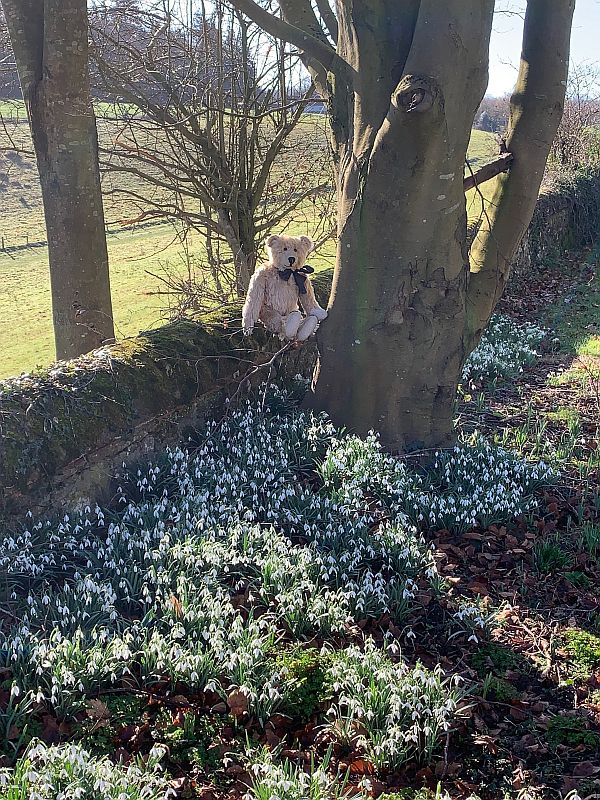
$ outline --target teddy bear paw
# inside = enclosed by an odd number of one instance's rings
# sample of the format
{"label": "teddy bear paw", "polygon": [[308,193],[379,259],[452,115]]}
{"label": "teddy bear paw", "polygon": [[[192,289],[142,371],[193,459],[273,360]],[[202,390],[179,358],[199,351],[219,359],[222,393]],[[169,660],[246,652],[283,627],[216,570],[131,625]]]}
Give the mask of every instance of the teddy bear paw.
{"label": "teddy bear paw", "polygon": [[318,321],[322,321],[326,319],[329,313],[324,309],[320,307],[316,307],[310,311],[310,315],[316,317]]}

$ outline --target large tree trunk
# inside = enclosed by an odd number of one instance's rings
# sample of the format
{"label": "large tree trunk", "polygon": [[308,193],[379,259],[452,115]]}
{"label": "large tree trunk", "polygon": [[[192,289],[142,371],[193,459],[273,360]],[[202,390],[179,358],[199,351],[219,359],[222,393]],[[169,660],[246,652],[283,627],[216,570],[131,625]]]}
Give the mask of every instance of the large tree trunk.
{"label": "large tree trunk", "polygon": [[9,28],[24,97],[27,106],[40,177],[47,231],[56,351],[58,358],[70,358],[89,351],[114,338],[106,240],[98,163],[98,148],[96,123],[90,96],[88,64],[87,9],[85,0],[1,0]]}
{"label": "large tree trunk", "polygon": [[[339,177],[339,246],[329,318],[319,331],[320,368],[312,404],[328,411],[334,421],[362,433],[377,428],[385,445],[395,451],[447,444],[452,430],[452,411],[465,350],[463,339],[468,262],[463,171],[471,124],[487,83],[487,52],[493,12],[492,0],[471,2],[465,14],[465,0],[447,2],[441,19],[437,0],[421,2],[411,42],[402,41],[403,32],[411,29],[392,0],[386,12],[375,8],[371,15],[350,13],[339,21],[342,29],[354,30],[359,40],[373,35],[373,49],[362,48],[361,87],[354,100],[352,141],[341,161]],[[389,50],[403,56],[408,44],[410,49],[393,81],[383,86],[384,63],[394,63]],[[374,64],[364,64],[371,51]]]}
{"label": "large tree trunk", "polygon": [[564,101],[573,0],[528,0],[521,70],[512,108],[508,146],[515,159],[510,175],[497,178],[497,192],[474,250],[472,272],[467,251],[463,167],[474,114],[485,89],[494,0],[336,0],[337,18],[332,26],[326,2],[316,4],[330,35],[337,30],[337,44],[334,49],[314,14],[311,0],[279,0],[282,19],[271,15],[253,0],[231,0],[234,5],[272,33],[300,48],[317,87],[328,101],[333,148],[338,172],[339,244],[329,316],[319,331],[320,367],[310,405],[328,411],[336,422],[364,434],[370,428],[380,431],[383,443],[391,449],[434,448],[452,440],[452,410],[463,363],[487,323],[505,285],[509,263],[532,215],[546,159]]}

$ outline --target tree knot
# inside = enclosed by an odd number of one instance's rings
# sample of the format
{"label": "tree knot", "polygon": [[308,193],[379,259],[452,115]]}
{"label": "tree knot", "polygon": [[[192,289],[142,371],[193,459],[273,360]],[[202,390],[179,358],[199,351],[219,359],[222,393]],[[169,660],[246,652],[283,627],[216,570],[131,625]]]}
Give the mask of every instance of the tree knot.
{"label": "tree knot", "polygon": [[440,89],[437,83],[433,78],[423,75],[405,75],[400,81],[398,85],[392,94],[391,103],[398,109],[410,113],[414,112],[423,113],[431,109],[435,101],[440,94]]}

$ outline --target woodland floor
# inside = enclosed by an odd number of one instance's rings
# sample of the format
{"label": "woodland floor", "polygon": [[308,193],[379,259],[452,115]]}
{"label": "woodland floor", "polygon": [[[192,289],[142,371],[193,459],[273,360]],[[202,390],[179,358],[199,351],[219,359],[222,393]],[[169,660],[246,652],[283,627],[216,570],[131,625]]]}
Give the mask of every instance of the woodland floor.
{"label": "woodland floor", "polygon": [[[400,792],[407,799],[420,787],[444,791],[457,798],[564,797],[574,790],[583,798],[600,794],[600,275],[597,250],[584,256],[566,254],[535,278],[514,278],[499,310],[522,322],[552,325],[540,359],[517,379],[460,404],[459,425],[465,430],[476,429],[505,446],[560,466],[563,478],[551,493],[541,495],[539,512],[506,525],[463,534],[440,531],[431,535],[440,572],[451,588],[445,599],[436,598],[431,590],[422,591],[416,600],[421,609],[412,622],[415,644],[403,643],[403,656],[431,667],[440,662],[446,670],[481,682],[481,691],[473,699],[468,721],[451,736],[443,757],[432,767],[409,766],[395,775],[377,776],[362,755],[335,749],[331,767],[349,771],[351,785],[367,775],[374,795]],[[443,606],[454,594],[470,597],[484,609],[501,608],[489,640],[474,643],[458,636],[449,647],[442,629]],[[319,730],[310,723],[295,730],[282,718],[260,735],[266,745],[282,747],[308,766],[312,752],[325,750]],[[242,792],[249,778],[234,767],[224,775],[230,797]],[[370,634],[378,637],[392,623],[380,618]],[[205,798],[220,794],[211,780],[200,792]],[[591,547],[582,538],[582,528],[593,532],[596,544]],[[234,735],[228,725],[221,734]]]}
{"label": "woodland floor", "polygon": [[[196,693],[181,684],[134,691],[124,685],[93,700],[78,720],[65,722],[48,713],[37,717],[35,734],[48,743],[83,741],[85,746],[127,762],[159,742],[166,744],[173,787],[179,797],[238,798],[247,793],[253,778],[240,754],[249,740],[305,767],[329,754],[329,771],[348,775],[345,792],[356,793],[360,782],[371,797],[398,792],[403,799],[442,791],[457,799],[475,795],[485,800],[564,797],[575,790],[583,798],[600,795],[600,452],[600,282],[597,250],[584,256],[565,256],[535,278],[514,279],[500,310],[520,321],[552,326],[540,358],[517,379],[490,389],[471,386],[458,407],[459,426],[466,432],[478,430],[501,445],[549,462],[562,473],[557,485],[539,496],[539,509],[506,523],[458,534],[442,529],[427,535],[447,590],[442,594],[425,585],[418,589],[408,638],[387,615],[347,630],[344,645],[360,641],[368,633],[380,644],[385,634],[397,636],[406,660],[464,676],[473,687],[467,712],[458,718],[436,760],[424,767],[410,762],[393,773],[378,772],[360,750],[341,744],[318,723],[317,714],[298,722],[292,715],[274,714],[264,727],[218,695],[207,691]],[[484,617],[495,609],[489,629],[475,639],[466,632],[447,637],[447,609],[458,595],[471,600]],[[298,668],[300,701],[314,702],[311,666]],[[322,642],[316,639],[306,644],[318,648]]]}
{"label": "woodland floor", "polygon": [[[504,445],[560,465],[563,485],[544,495],[535,520],[455,537],[445,532],[435,539],[436,549],[444,553],[441,568],[456,587],[497,607],[505,603],[502,622],[495,630],[491,641],[477,652],[445,653],[453,662],[461,658],[470,669],[492,676],[492,692],[480,701],[473,719],[478,736],[465,738],[466,751],[453,754],[448,769],[456,788],[482,795],[484,785],[493,797],[501,787],[516,789],[547,787],[549,797],[575,790],[583,797],[600,792],[600,561],[583,544],[581,529],[598,531],[600,492],[599,423],[600,419],[600,279],[597,250],[583,259],[579,256],[565,257],[534,280],[515,277],[498,310],[519,320],[551,325],[541,358],[512,383],[498,387],[479,402],[472,400],[461,406],[461,426],[476,428]],[[580,632],[572,635],[571,644],[565,646],[565,630]]]}

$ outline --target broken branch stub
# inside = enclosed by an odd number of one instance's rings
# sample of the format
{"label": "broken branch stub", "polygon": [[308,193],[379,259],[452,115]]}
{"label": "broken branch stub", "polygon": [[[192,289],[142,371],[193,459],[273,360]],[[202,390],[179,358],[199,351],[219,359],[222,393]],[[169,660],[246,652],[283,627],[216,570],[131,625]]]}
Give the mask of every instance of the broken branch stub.
{"label": "broken branch stub", "polygon": [[398,110],[402,110],[408,113],[416,112],[421,113],[429,111],[433,106],[436,99],[441,98],[441,91],[438,84],[433,78],[423,75],[407,75],[402,78],[392,96],[392,103]]}

